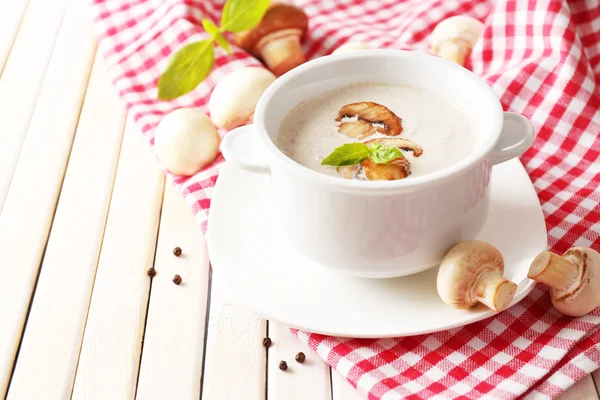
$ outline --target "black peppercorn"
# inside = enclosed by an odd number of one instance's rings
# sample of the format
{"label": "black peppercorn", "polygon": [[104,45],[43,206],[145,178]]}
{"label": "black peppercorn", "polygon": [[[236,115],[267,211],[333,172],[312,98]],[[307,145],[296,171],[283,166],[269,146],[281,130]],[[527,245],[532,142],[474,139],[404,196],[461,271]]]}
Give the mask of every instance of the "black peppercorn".
{"label": "black peppercorn", "polygon": [[302,352],[300,352],[296,354],[295,359],[298,363],[303,363],[305,361],[306,357],[304,353]]}
{"label": "black peppercorn", "polygon": [[156,272],[155,268],[152,267],[147,270],[147,275],[152,278],[152,277],[156,276]]}
{"label": "black peppercorn", "polygon": [[180,247],[175,247],[173,250],[173,254],[177,257],[179,257],[182,253],[182,251]]}
{"label": "black peppercorn", "polygon": [[263,338],[263,339],[262,343],[264,347],[269,348],[271,346],[272,342],[270,338],[267,337]]}
{"label": "black peppercorn", "polygon": [[288,366],[286,362],[286,361],[281,360],[283,361],[280,361],[279,365],[279,369],[283,371],[287,370]]}
{"label": "black peppercorn", "polygon": [[175,275],[172,280],[174,284],[179,285],[181,284],[182,280],[181,276],[179,275]]}

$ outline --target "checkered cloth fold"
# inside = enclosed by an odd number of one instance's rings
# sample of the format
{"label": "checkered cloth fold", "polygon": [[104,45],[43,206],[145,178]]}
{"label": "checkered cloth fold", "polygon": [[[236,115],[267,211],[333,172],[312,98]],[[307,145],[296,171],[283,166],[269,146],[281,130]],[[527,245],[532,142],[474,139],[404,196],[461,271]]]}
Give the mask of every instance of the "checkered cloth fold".
{"label": "checkered cloth fold", "polygon": [[[310,26],[303,46],[308,59],[323,56],[348,40],[365,41],[376,47],[428,51],[427,38],[436,23],[452,15],[467,14],[484,22],[486,27],[482,37],[473,50],[468,67],[488,82],[498,95],[505,109],[523,114],[531,119],[538,133],[534,146],[520,158],[531,178],[543,207],[551,248],[560,253],[574,245],[600,249],[600,89],[600,6],[597,0],[364,0],[297,0],[310,17]],[[480,398],[509,399],[518,397],[553,398],[577,380],[600,366],[600,309],[582,318],[566,318],[552,308],[545,290],[537,287],[527,298],[509,310],[492,318],[460,328],[428,335],[378,340],[342,339],[295,331],[297,335],[370,399]],[[260,64],[242,50],[235,48],[229,57],[218,48],[214,71],[195,91],[171,102],[156,101],[156,80],[167,64],[171,54],[183,44],[207,37],[199,27],[201,18],[219,19],[224,0],[93,0],[92,11],[100,49],[108,64],[110,77],[142,133],[153,143],[153,130],[164,114],[182,106],[192,106],[206,112],[209,94],[216,83],[230,71],[243,66]],[[212,193],[223,159],[220,155],[212,165],[189,179],[166,174],[183,196],[205,232]]]}

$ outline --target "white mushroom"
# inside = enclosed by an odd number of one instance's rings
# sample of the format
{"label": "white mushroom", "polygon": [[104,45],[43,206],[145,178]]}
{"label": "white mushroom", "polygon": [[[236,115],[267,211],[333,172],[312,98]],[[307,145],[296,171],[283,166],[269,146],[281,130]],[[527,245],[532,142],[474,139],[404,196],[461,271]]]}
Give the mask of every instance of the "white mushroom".
{"label": "white mushroom", "polygon": [[229,130],[252,122],[254,111],[259,99],[270,84],[274,82],[276,78],[269,70],[259,67],[247,67],[235,70],[227,75],[217,84],[212,93],[209,102],[209,110],[212,120],[218,128],[222,128]]}
{"label": "white mushroom", "polygon": [[545,284],[550,287],[550,297],[555,308],[565,315],[574,316],[579,316],[589,313],[600,304],[600,253],[592,249],[575,247],[570,249],[560,256],[548,251],[541,252],[533,261],[528,274],[529,278]]}
{"label": "white mushroom", "polygon": [[330,54],[338,54],[350,52],[360,50],[364,50],[373,49],[373,47],[369,44],[365,42],[347,42],[340,46]]}
{"label": "white mushroom", "polygon": [[484,30],[484,24],[474,18],[466,16],[454,16],[440,22],[434,29],[430,37],[430,43],[435,55],[464,66],[467,58],[472,49]]}
{"label": "white mushroom", "polygon": [[165,169],[176,175],[191,176],[212,162],[217,155],[220,141],[220,137],[215,127],[208,116],[196,110],[188,108],[182,108],[172,111],[163,118],[156,129],[155,140],[155,146],[159,160]]}
{"label": "white mushroom", "polygon": [[437,290],[442,300],[447,304],[455,308],[468,309],[480,302],[495,311],[501,311],[507,308],[514,296],[517,288],[516,284],[508,280],[503,276],[504,268],[504,262],[501,253],[493,246],[485,242],[473,240],[459,243],[450,250],[444,258],[439,269],[437,279]]}

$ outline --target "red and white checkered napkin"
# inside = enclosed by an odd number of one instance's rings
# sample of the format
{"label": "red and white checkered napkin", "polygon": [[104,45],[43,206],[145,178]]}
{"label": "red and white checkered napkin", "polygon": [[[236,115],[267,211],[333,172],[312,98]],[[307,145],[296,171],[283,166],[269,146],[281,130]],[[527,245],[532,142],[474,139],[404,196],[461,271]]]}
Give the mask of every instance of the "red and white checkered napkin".
{"label": "red and white checkered napkin", "polygon": [[[543,207],[552,249],[560,253],[574,245],[600,248],[600,87],[600,7],[597,0],[452,0],[297,0],[310,17],[310,27],[303,45],[309,59],[324,55],[348,40],[366,41],[375,47],[427,51],[427,36],[439,21],[456,14],[468,14],[485,22],[486,28],[472,55],[469,67],[493,87],[506,109],[524,114],[532,120],[538,133],[534,146],[521,158],[533,182]],[[583,376],[600,366],[600,310],[577,319],[563,317],[552,309],[545,291],[537,288],[519,304],[495,317],[460,328],[429,335],[380,340],[347,340],[300,332],[295,333],[370,399],[425,398],[481,398],[511,399],[527,394],[541,398],[552,398]],[[216,82],[233,69],[259,63],[238,48],[230,58],[218,49],[215,70],[194,92],[171,102],[157,102],[155,84],[170,55],[185,42],[205,38],[198,26],[203,16],[218,22],[224,0],[94,0],[92,7],[95,30],[113,82],[144,135],[153,143],[153,129],[166,112],[184,106],[193,106],[205,111],[209,95]],[[212,166],[190,178],[169,176],[169,180],[178,188],[205,231],[212,192],[223,158],[219,157]]]}

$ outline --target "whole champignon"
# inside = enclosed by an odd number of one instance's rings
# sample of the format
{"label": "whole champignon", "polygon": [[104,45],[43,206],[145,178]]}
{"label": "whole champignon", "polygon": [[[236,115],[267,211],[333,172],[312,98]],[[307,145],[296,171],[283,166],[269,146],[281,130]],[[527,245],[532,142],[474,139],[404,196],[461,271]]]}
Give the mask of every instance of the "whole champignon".
{"label": "whole champignon", "polygon": [[218,128],[222,128],[229,130],[252,122],[254,112],[259,99],[270,84],[274,82],[276,78],[271,72],[264,68],[258,67],[247,67],[235,70],[224,77],[215,87],[211,95],[209,102],[209,110],[212,120]]}
{"label": "whole champignon", "polygon": [[220,137],[215,127],[208,116],[196,110],[187,108],[182,108],[172,111],[163,118],[156,129],[155,140],[155,147],[159,160],[165,169],[174,175],[190,176],[202,169],[214,160],[218,152]]}
{"label": "whole champignon", "polygon": [[484,26],[481,22],[471,17],[465,16],[454,16],[440,22],[434,29],[430,37],[430,43],[434,53],[437,56],[449,60],[458,64],[464,66],[467,58],[475,44],[483,32]]}
{"label": "whole champignon", "polygon": [[301,8],[286,3],[276,3],[271,5],[257,26],[249,30],[236,33],[234,38],[237,45],[259,58],[263,59],[269,69],[277,76],[281,75],[304,62],[305,58],[301,46],[301,39],[308,26],[308,18]]}
{"label": "whole champignon", "polygon": [[529,269],[528,278],[541,282],[550,287],[550,297],[555,308],[563,314],[571,316],[579,316],[587,314],[600,305],[600,253],[592,249],[577,247],[567,250],[561,257],[549,251],[541,252],[533,261]]}
{"label": "whole champignon", "polygon": [[339,54],[360,50],[365,50],[374,48],[369,44],[364,42],[348,42],[340,46],[335,50],[331,53],[334,54]]}
{"label": "whole champignon", "polygon": [[459,243],[450,250],[444,258],[439,268],[437,279],[437,290],[443,302],[457,309],[468,309],[480,302],[495,311],[501,311],[507,308],[515,295],[517,285],[503,277],[504,263],[501,253],[489,243],[474,240]]}

